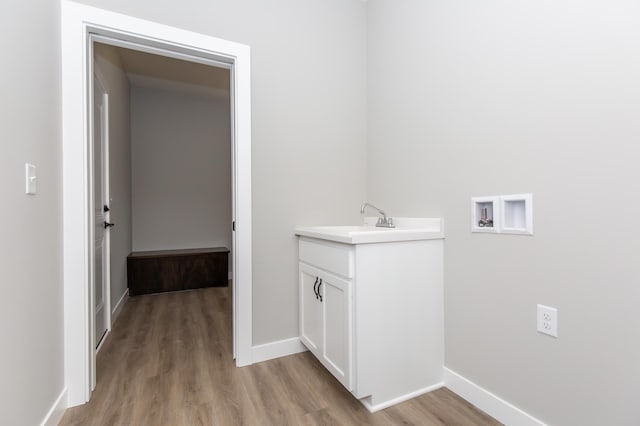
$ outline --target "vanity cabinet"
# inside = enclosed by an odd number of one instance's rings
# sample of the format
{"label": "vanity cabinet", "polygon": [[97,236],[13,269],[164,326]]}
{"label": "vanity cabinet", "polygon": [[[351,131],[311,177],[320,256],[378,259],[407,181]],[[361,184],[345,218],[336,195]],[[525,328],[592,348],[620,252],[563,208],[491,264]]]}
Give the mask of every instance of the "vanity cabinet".
{"label": "vanity cabinet", "polygon": [[351,361],[352,357],[352,341],[350,333],[352,316],[351,281],[336,276],[301,262],[299,266],[300,274],[300,339],[332,374],[348,389],[352,389]]}
{"label": "vanity cabinet", "polygon": [[[371,411],[376,411],[442,386],[444,349],[443,343],[442,234],[428,234],[423,240],[389,241],[366,243],[348,243],[315,236],[322,235],[323,228],[297,228],[299,256],[299,338],[329,372]],[[400,237],[404,235],[401,230],[396,232]]]}

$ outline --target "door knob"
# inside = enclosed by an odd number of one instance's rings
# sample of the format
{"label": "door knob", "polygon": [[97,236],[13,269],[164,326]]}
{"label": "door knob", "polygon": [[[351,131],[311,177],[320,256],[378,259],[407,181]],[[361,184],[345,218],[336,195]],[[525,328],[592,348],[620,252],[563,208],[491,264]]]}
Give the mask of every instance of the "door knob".
{"label": "door knob", "polygon": [[113,223],[111,223],[104,221],[104,227],[105,229],[108,228],[115,226],[115,224]]}
{"label": "door knob", "polygon": [[110,210],[110,208],[106,205],[104,205],[103,208],[103,212],[109,212]]}

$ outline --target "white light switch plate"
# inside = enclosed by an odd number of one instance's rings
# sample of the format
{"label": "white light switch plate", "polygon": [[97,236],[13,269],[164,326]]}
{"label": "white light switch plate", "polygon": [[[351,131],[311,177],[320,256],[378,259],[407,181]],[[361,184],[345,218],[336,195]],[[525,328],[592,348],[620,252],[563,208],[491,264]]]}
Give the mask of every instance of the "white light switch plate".
{"label": "white light switch plate", "polygon": [[26,163],[25,166],[25,193],[31,195],[35,195],[37,191],[37,175],[36,166],[32,164]]}

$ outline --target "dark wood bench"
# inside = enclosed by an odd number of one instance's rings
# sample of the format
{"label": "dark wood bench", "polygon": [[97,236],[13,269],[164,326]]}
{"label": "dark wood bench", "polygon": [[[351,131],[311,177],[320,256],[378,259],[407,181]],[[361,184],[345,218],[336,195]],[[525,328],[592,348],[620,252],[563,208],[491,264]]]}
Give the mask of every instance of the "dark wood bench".
{"label": "dark wood bench", "polygon": [[220,287],[228,285],[228,255],[230,251],[227,247],[214,247],[210,248],[132,252],[127,258],[127,277],[130,296],[145,294],[184,290],[208,287]]}

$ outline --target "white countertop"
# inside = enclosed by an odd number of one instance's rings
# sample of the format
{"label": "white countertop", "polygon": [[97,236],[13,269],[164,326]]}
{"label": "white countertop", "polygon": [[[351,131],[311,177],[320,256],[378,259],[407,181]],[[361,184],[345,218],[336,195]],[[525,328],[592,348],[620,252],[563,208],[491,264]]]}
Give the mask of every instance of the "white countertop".
{"label": "white countertop", "polygon": [[341,243],[354,244],[376,243],[440,239],[444,238],[442,218],[397,218],[392,218],[396,224],[395,228],[375,227],[376,218],[365,218],[365,225],[353,226],[302,226],[295,229],[296,235],[327,240]]}

